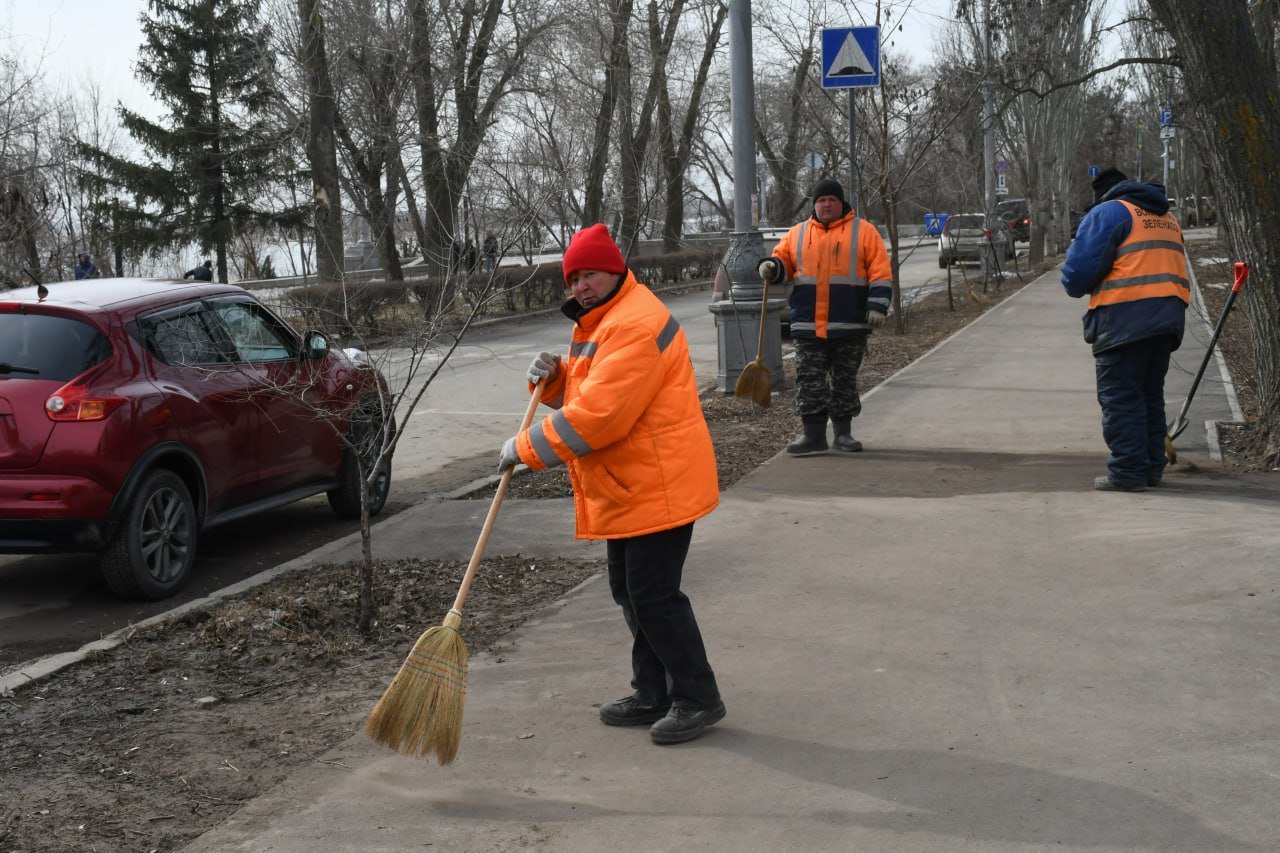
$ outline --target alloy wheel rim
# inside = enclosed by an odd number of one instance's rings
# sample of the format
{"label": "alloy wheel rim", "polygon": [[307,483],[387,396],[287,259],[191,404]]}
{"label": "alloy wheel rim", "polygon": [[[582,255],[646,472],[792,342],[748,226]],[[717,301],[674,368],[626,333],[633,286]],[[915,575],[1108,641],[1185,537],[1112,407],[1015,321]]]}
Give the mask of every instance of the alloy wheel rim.
{"label": "alloy wheel rim", "polygon": [[173,488],[164,488],[156,491],[148,500],[141,515],[139,531],[139,546],[148,575],[156,582],[162,584],[172,583],[184,573],[191,550],[191,520],[185,504],[180,495]]}

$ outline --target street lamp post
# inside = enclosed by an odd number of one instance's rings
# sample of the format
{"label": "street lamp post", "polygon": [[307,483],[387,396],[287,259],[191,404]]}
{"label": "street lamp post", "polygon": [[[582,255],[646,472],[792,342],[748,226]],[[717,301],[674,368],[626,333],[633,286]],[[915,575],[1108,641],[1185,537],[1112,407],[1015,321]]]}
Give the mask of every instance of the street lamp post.
{"label": "street lamp post", "polygon": [[772,388],[783,382],[781,343],[781,312],[786,306],[786,299],[771,299],[765,304],[763,286],[757,272],[757,264],[766,254],[762,235],[752,222],[751,198],[756,185],[754,131],[754,101],[752,71],[750,0],[729,0],[729,28],[731,108],[734,197],[734,229],[730,236],[729,246],[717,276],[717,290],[727,290],[728,300],[713,301],[709,307],[715,318],[718,342],[717,390],[730,394],[742,370],[754,358],[762,311],[765,325],[762,356],[770,371]]}

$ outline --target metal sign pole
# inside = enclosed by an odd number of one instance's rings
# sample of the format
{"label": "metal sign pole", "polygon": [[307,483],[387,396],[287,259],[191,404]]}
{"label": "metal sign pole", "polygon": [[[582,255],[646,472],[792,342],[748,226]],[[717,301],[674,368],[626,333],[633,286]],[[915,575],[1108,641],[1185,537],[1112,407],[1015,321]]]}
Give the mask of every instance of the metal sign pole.
{"label": "metal sign pole", "polygon": [[857,216],[865,218],[860,204],[859,179],[856,146],[857,132],[856,127],[855,88],[850,87],[848,92],[849,128],[850,146],[849,150],[850,156],[850,202]]}

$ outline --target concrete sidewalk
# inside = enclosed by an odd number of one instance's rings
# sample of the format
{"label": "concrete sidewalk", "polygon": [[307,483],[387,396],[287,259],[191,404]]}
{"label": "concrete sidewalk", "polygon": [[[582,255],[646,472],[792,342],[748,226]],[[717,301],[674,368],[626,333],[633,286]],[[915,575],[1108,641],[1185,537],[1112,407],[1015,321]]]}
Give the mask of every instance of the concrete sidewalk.
{"label": "concrete sidewalk", "polygon": [[[1280,848],[1280,708],[1275,520],[1280,493],[1263,481],[1227,477],[1212,465],[1203,428],[1178,441],[1184,463],[1161,488],[1137,495],[1094,492],[1090,485],[1105,463],[1089,348],[1080,339],[1081,304],[1065,297],[1051,272],[870,394],[855,430],[867,453],[770,461],[725,495],[720,509],[697,525],[685,576],[728,707],[728,717],[701,739],[678,747],[653,747],[644,729],[610,729],[597,722],[595,704],[627,694],[629,637],[604,582],[589,582],[517,632],[501,657],[473,658],[462,748],[451,768],[392,755],[357,735],[310,769],[251,803],[187,849],[199,851],[600,850],[1270,850]],[[378,526],[380,555],[467,556],[485,507],[459,503],[422,505]],[[603,554],[599,543],[572,543],[566,501],[505,504],[489,552]],[[1206,385],[1192,423],[1231,418],[1220,379]],[[1168,392],[1174,412],[1181,401],[1176,371]]]}

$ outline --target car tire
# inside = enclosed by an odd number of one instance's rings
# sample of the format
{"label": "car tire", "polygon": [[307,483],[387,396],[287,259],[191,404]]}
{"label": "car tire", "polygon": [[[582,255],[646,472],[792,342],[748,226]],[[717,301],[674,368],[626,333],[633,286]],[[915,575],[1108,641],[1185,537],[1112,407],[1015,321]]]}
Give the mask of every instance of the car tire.
{"label": "car tire", "polygon": [[172,471],[160,468],[147,475],[134,495],[124,516],[100,557],[100,570],[107,585],[117,596],[133,599],[159,600],[173,595],[187,582],[195,557],[199,526],[194,502],[184,481]]}
{"label": "car tire", "polygon": [[947,269],[949,265],[947,259],[943,256],[939,256],[938,263],[940,269]]}
{"label": "car tire", "polygon": [[[369,428],[370,420],[358,414],[352,421],[343,452],[339,473],[339,486],[326,493],[331,508],[336,515],[344,519],[359,519],[361,512],[361,493],[363,485],[355,449],[364,443],[362,432]],[[389,457],[384,463],[369,493],[368,506],[370,517],[378,515],[384,507],[390,490],[392,463]],[[390,432],[394,434],[396,426],[394,418],[389,421]],[[372,446],[375,450],[382,442],[377,442]],[[373,462],[370,457],[365,464]]]}

